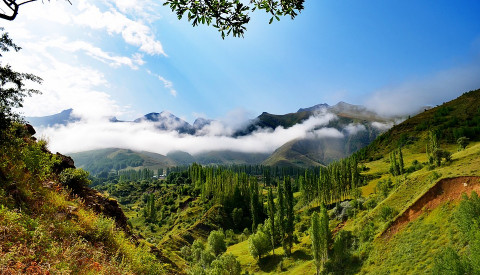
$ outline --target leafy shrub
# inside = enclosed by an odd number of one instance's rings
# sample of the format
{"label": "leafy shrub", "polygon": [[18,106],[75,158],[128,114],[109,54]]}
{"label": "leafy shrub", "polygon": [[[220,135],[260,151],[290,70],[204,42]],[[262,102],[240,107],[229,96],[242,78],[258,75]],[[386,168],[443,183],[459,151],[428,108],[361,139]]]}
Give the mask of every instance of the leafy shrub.
{"label": "leafy shrub", "polygon": [[467,274],[460,258],[460,257],[454,249],[450,247],[447,247],[436,257],[434,261],[433,274],[444,275],[442,274],[448,275],[453,275],[457,274],[459,275],[463,274]]}
{"label": "leafy shrub", "polygon": [[368,209],[372,209],[376,207],[378,202],[377,201],[375,198],[369,198],[363,205]]}
{"label": "leafy shrub", "polygon": [[375,233],[375,226],[373,222],[370,222],[363,226],[358,235],[361,243],[364,243],[369,242],[374,239],[373,238]]}
{"label": "leafy shrub", "polygon": [[51,174],[53,165],[58,162],[57,158],[49,153],[46,149],[47,142],[41,140],[38,142],[29,144],[22,149],[22,155],[25,166],[29,171],[33,175],[41,181],[44,181]]}
{"label": "leafy shrub", "polygon": [[66,186],[74,190],[79,189],[84,186],[88,186],[91,182],[88,178],[89,174],[88,172],[82,169],[81,169],[68,168],[61,172],[61,173],[59,177],[61,183]]}
{"label": "leafy shrub", "polygon": [[389,178],[386,180],[382,180],[378,182],[375,188],[375,191],[383,197],[387,197],[393,187],[393,183],[391,179]]}
{"label": "leafy shrub", "polygon": [[239,262],[234,255],[233,255],[229,253],[223,255],[216,259],[211,263],[211,270],[209,270],[208,274],[215,275],[221,275],[225,274],[232,275],[240,275],[241,273],[241,266]]}
{"label": "leafy shrub", "polygon": [[381,207],[380,212],[380,216],[381,220],[385,222],[390,220],[395,217],[398,213],[398,211],[391,207],[387,205],[385,205]]}
{"label": "leafy shrub", "polygon": [[463,198],[459,206],[455,217],[456,217],[457,224],[463,233],[468,236],[471,232],[480,231],[480,199],[477,193],[474,190],[471,194],[470,198],[465,194],[463,194]]}

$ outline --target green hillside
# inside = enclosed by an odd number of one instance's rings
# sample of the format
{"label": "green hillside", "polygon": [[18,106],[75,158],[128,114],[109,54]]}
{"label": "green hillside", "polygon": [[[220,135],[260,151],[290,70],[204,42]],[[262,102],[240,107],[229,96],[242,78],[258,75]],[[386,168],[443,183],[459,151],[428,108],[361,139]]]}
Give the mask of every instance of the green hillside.
{"label": "green hillside", "polygon": [[115,200],[107,199],[88,187],[89,181],[85,172],[73,169],[71,161],[66,157],[58,154],[54,155],[49,152],[44,141],[37,142],[32,136],[32,129],[15,123],[0,132],[0,143],[2,147],[0,157],[0,274],[164,274],[169,272],[160,259],[150,252],[151,245],[133,235],[126,222],[126,218]]}
{"label": "green hillside", "polygon": [[[426,132],[429,130],[433,131],[439,140],[444,143],[455,144],[458,138],[463,137],[467,137],[472,141],[476,141],[480,140],[480,90],[476,90],[465,93],[456,99],[431,109],[425,111],[411,118],[406,120],[388,131],[363,150],[358,156],[364,159],[375,159],[380,157],[400,145],[414,144],[421,145],[418,141],[426,138]],[[418,147],[419,152],[426,149]]]}
{"label": "green hillside", "polygon": [[[77,179],[88,183],[87,175],[79,170],[57,171],[55,159],[40,148],[45,145],[24,138],[18,138],[19,145],[12,144],[9,151],[2,152],[0,207],[0,223],[8,232],[0,237],[1,250],[0,271],[21,273],[34,268],[56,272],[134,274],[226,274],[283,274],[315,274],[317,267],[325,274],[478,274],[480,250],[480,199],[475,192],[480,193],[480,142],[477,130],[479,126],[480,89],[409,119],[376,138],[371,145],[347,158],[323,166],[312,157],[332,150],[328,143],[318,146],[307,141],[293,141],[285,152],[285,167],[255,166],[219,167],[196,164],[171,170],[166,179],[160,180],[151,177],[151,173],[126,173],[96,180],[96,188],[105,198],[84,187],[79,189]],[[120,162],[131,167],[141,167],[162,159],[156,155],[116,149],[109,149],[89,154],[108,163]],[[314,256],[313,234],[316,229],[325,245],[317,246],[323,259]],[[291,164],[318,167],[306,169],[286,167]],[[93,256],[81,261],[83,252]],[[456,142],[463,137],[467,138],[463,144]],[[26,250],[14,250],[25,245]],[[130,242],[127,236],[139,241]]]}
{"label": "green hillside", "polygon": [[[480,143],[475,131],[478,111],[467,113],[458,124],[447,123],[468,109],[479,109],[478,90],[466,94],[458,99],[411,118],[403,123],[395,126],[387,133],[381,135],[365,150],[342,162],[334,162],[326,168],[310,156],[324,152],[324,147],[308,144],[312,141],[293,141],[276,152],[277,156],[285,154],[287,158],[276,160],[279,164],[303,166],[319,165],[318,168],[294,172],[288,177],[282,177],[265,167],[249,175],[243,175],[229,170],[192,166],[178,175],[185,184],[172,184],[174,176],[164,182],[152,183],[148,189],[143,189],[139,183],[108,183],[98,188],[125,202],[126,213],[137,232],[156,244],[170,261],[175,262],[178,270],[196,272],[201,265],[209,273],[215,261],[223,261],[227,255],[233,255],[243,272],[258,274],[314,274],[316,268],[312,252],[310,224],[313,213],[320,210],[320,202],[327,202],[329,225],[332,236],[328,251],[328,259],[320,269],[329,274],[436,274],[447,265],[458,264],[462,270],[471,270],[466,274],[476,274],[475,263],[471,261],[479,247],[470,234],[480,234],[480,228],[471,225],[470,219],[464,219],[471,230],[466,233],[459,220],[469,213],[462,205],[471,204],[475,196],[472,191],[480,192]],[[260,259],[252,254],[252,240],[263,234],[270,237],[268,192],[271,186],[276,207],[280,202],[280,185],[284,188],[291,182],[294,216],[293,242],[290,247],[282,245],[282,235],[276,235],[275,256],[269,247]],[[209,240],[211,234],[222,227],[226,250],[225,254],[214,255]],[[149,216],[142,213],[149,203],[141,193],[151,189],[155,203],[157,223],[148,222]],[[431,152],[431,161],[425,149],[435,134],[446,129],[444,125],[449,125],[449,130],[438,136],[435,152],[449,152],[448,156]],[[464,149],[460,149],[454,137],[448,137],[458,131],[469,134],[470,141]],[[257,194],[261,208],[252,221],[252,198]],[[423,129],[423,119],[441,121]],[[197,257],[195,250],[203,247],[207,258]],[[258,226],[252,233],[252,224],[257,217]],[[126,201],[123,194],[137,194]],[[234,212],[241,208],[243,213],[237,218]],[[450,111],[443,119],[444,110],[447,106]],[[462,193],[467,193],[472,199],[462,198]],[[330,189],[323,189],[326,183],[331,185]],[[364,152],[375,152],[365,157]],[[324,143],[326,149],[333,143]],[[355,169],[351,166],[360,160]],[[254,190],[258,180],[258,192]],[[400,155],[398,144],[402,145]],[[441,157],[437,163],[436,155]],[[291,159],[299,160],[296,164]]]}
{"label": "green hillside", "polygon": [[176,166],[178,164],[165,156],[159,154],[148,152],[139,152],[126,149],[110,148],[106,149],[101,149],[69,154],[74,160],[77,166],[86,170],[95,175],[102,173],[106,173],[107,174],[112,171],[117,171],[125,169],[138,168],[136,169],[144,168],[148,168],[153,170]]}
{"label": "green hillside", "polygon": [[[277,149],[263,163],[264,165],[285,167],[292,166],[309,167],[323,165],[327,165],[332,162],[346,157],[370,144],[382,131],[372,126],[371,121],[367,120],[361,120],[357,118],[349,118],[340,116],[339,118],[330,122],[326,127],[336,129],[343,134],[343,137],[333,138],[327,137],[299,139],[288,142]],[[354,125],[358,127],[362,127],[362,129],[353,134],[345,130],[348,125]]]}

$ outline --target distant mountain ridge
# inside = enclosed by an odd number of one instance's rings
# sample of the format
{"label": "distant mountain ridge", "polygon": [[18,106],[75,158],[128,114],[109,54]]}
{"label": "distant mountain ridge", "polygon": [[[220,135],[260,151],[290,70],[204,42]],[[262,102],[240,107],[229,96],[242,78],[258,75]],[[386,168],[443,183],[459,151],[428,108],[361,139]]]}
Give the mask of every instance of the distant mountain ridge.
{"label": "distant mountain ridge", "polygon": [[140,118],[135,119],[133,122],[136,123],[146,122],[150,122],[154,123],[155,127],[160,130],[169,131],[176,131],[183,134],[183,133],[194,134],[196,129],[187,122],[166,111],[158,113],[150,113]]}
{"label": "distant mountain ridge", "polygon": [[[236,152],[234,148],[227,150],[205,152],[194,155],[180,151],[169,152],[166,156],[158,154],[153,158],[157,160],[147,165],[143,162],[136,166],[126,166],[131,167],[169,167],[179,165],[187,165],[195,162],[203,164],[259,164],[279,166],[301,166],[305,167],[322,165],[326,165],[332,161],[342,158],[366,146],[387,128],[374,127],[375,123],[386,125],[394,121],[390,118],[381,116],[363,106],[340,102],[332,106],[324,103],[305,108],[300,108],[297,112],[278,115],[264,112],[250,122],[245,126],[229,135],[224,135],[230,138],[240,138],[251,134],[257,131],[273,131],[279,127],[286,129],[302,123],[313,117],[318,118],[326,114],[333,114],[334,119],[330,120],[327,124],[310,125],[306,131],[310,131],[305,138],[290,140],[275,150],[272,154],[260,153],[246,153]],[[204,118],[197,118],[193,125],[167,111],[158,113],[154,111],[132,121],[120,121],[113,116],[108,120],[112,123],[151,123],[160,131],[173,131],[186,135],[207,135],[208,131],[203,129],[214,121]],[[47,117],[50,125],[55,125],[61,123],[70,123],[72,110],[65,111],[60,114]],[[324,128],[336,133],[337,137],[330,137],[314,134]],[[145,160],[145,153],[131,152],[121,152],[133,158]],[[105,161],[99,165],[108,168],[112,161],[110,157],[102,156]],[[72,156],[82,158],[86,156],[79,153]],[[89,154],[95,155],[100,152],[90,151]],[[115,167],[125,169],[124,164]],[[357,129],[358,131],[352,132],[348,129]],[[36,120],[42,122],[47,120]]]}
{"label": "distant mountain ridge", "polygon": [[26,121],[31,124],[35,127],[39,128],[42,127],[51,127],[57,125],[66,125],[80,120],[80,119],[72,115],[73,110],[72,108],[61,111],[60,113],[47,116],[37,117],[25,117],[25,121]]}
{"label": "distant mountain ridge", "polygon": [[268,158],[269,154],[257,153],[247,153],[228,151],[214,151],[201,153],[193,155],[182,151],[174,151],[164,155],[151,152],[133,150],[117,148],[108,148],[74,153],[69,154],[74,160],[77,167],[85,169],[94,175],[103,174],[105,175],[111,172],[127,169],[137,169],[146,168],[154,170],[178,166],[184,166],[189,165],[195,162],[204,165],[231,165],[235,164],[240,165],[259,164]]}

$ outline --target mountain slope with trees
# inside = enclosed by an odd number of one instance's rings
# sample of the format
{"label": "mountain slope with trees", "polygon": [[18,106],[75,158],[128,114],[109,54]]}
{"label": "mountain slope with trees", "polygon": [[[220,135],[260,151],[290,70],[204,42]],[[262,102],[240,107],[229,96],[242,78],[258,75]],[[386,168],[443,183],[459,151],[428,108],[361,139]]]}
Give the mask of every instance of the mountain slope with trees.
{"label": "mountain slope with trees", "polygon": [[[96,188],[120,199],[135,230],[160,247],[163,255],[178,264],[178,268],[194,274],[203,269],[208,271],[227,266],[257,274],[314,274],[318,271],[336,274],[382,274],[386,272],[435,274],[449,266],[456,265],[470,273],[476,270],[474,259],[477,245],[472,237],[480,231],[469,217],[471,211],[461,205],[472,205],[469,209],[475,209],[476,195],[471,190],[480,190],[480,145],[473,136],[455,141],[436,137],[435,130],[441,123],[422,130],[417,127],[423,120],[413,117],[405,122],[409,127],[400,124],[393,127],[391,132],[379,136],[374,143],[379,154],[372,158],[361,158],[361,151],[348,158],[321,167],[292,169],[264,166],[244,171],[242,167],[205,167],[197,164],[171,172],[165,181],[136,182],[125,179],[118,182],[106,182]],[[452,108],[452,120],[455,110],[466,110],[465,103],[476,99],[480,93],[477,89],[430,111],[433,115],[446,106]],[[391,140],[409,140],[399,148],[396,144],[381,145],[387,138]],[[461,118],[467,121],[476,121],[480,113],[472,112]],[[459,129],[468,125],[462,122],[451,126]],[[449,192],[451,186],[456,189],[455,198]],[[462,191],[467,192],[468,198],[459,196]],[[479,104],[467,108],[480,108]],[[406,214],[411,218],[404,222]]]}

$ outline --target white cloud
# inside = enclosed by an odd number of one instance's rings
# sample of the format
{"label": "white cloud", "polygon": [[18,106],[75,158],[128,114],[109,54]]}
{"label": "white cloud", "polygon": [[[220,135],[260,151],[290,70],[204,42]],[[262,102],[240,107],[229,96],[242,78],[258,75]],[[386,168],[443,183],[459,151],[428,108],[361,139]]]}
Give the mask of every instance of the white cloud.
{"label": "white cloud", "polygon": [[385,131],[393,127],[394,123],[392,122],[380,123],[382,122],[373,122],[371,123],[372,127],[373,127],[381,131]]}
{"label": "white cloud", "polygon": [[[42,116],[57,113],[68,108],[73,108],[78,116],[91,119],[111,115],[120,116],[125,113],[127,106],[120,106],[109,91],[112,82],[118,74],[103,67],[96,67],[87,61],[91,58],[115,68],[124,67],[136,70],[145,64],[144,54],[165,55],[160,41],[156,40],[152,30],[144,21],[143,15],[125,6],[121,9],[115,6],[106,7],[104,1],[82,0],[74,0],[72,6],[65,1],[42,2],[38,1],[21,7],[21,12],[15,22],[5,22],[6,29],[17,44],[24,49],[19,53],[6,53],[1,62],[12,64],[17,71],[33,73],[43,78],[43,84],[36,87],[43,93],[26,99],[22,113],[27,116]],[[106,32],[120,37],[120,45],[112,45]],[[143,1],[136,1],[139,8],[155,6]],[[126,48],[127,44],[138,46],[133,52],[130,46]],[[172,88],[172,95],[177,92]]]}
{"label": "white cloud", "polygon": [[[106,1],[108,4],[106,8],[102,3],[104,1],[86,0],[75,0],[71,5],[64,1],[42,2],[38,1],[25,5],[21,7],[21,12],[15,21],[15,24],[7,21],[7,26],[12,25],[12,27],[20,29],[19,26],[23,29],[28,28],[33,29],[38,28],[38,30],[43,32],[45,27],[52,28],[51,24],[47,26],[48,22],[58,25],[69,26],[71,29],[81,27],[86,27],[96,30],[105,31],[112,35],[120,35],[126,43],[140,48],[139,50],[150,55],[160,55],[167,56],[160,41],[156,38],[153,30],[145,23],[159,18],[157,11],[158,4],[146,0],[138,1]],[[72,32],[72,36],[77,34]]]}
{"label": "white cloud", "polygon": [[[54,128],[38,129],[39,136],[43,136],[50,140],[50,148],[54,151],[60,151],[65,153],[103,148],[114,147],[126,148],[136,150],[142,150],[165,154],[171,151],[178,150],[185,151],[193,154],[205,151],[222,150],[232,150],[242,152],[259,152],[270,153],[288,141],[299,138],[324,137],[334,137],[338,138],[343,136],[338,130],[330,128],[316,129],[337,118],[332,114],[322,114],[308,119],[304,123],[295,125],[287,129],[279,127],[274,130],[258,130],[249,135],[235,138],[225,135],[217,135],[213,133],[201,136],[183,135],[173,131],[160,131],[156,129],[153,123],[110,123],[106,120],[99,120],[86,122],[82,121],[65,126]],[[218,128],[225,127],[225,124],[216,124],[217,132],[228,132]]]}
{"label": "white cloud", "polygon": [[366,131],[366,127],[364,125],[357,123],[351,123],[345,127],[345,129],[348,133],[350,135],[354,135],[361,131]]}
{"label": "white cloud", "polygon": [[480,88],[480,63],[477,59],[476,63],[465,66],[442,71],[422,79],[409,81],[397,86],[391,87],[387,87],[376,92],[369,98],[365,102],[365,106],[383,115],[408,115],[414,112],[421,111],[422,107],[436,105],[452,100],[459,96],[464,92]]}
{"label": "white cloud", "polygon": [[115,68],[121,66],[127,66],[135,70],[138,69],[138,66],[142,65],[146,62],[142,59],[142,54],[134,54],[131,58],[123,56],[117,56],[106,52],[90,43],[83,41],[75,41],[69,42],[66,37],[54,38],[49,37],[36,42],[35,44],[31,43],[27,43],[26,46],[30,48],[34,49],[40,54],[50,48],[56,49],[54,50],[59,51],[64,51],[73,53],[77,52],[82,51],[93,58],[109,65]]}
{"label": "white cloud", "polygon": [[121,13],[129,14],[136,17],[140,17],[151,22],[160,18],[162,18],[158,12],[160,5],[160,1],[142,0],[104,0],[107,4],[118,9]]}
{"label": "white cloud", "polygon": [[138,46],[141,51],[151,55],[162,55],[167,56],[160,41],[156,40],[152,31],[149,27],[139,20],[133,20],[129,18],[124,14],[115,9],[111,9],[108,11],[101,11],[98,6],[83,1],[79,7],[81,12],[73,18],[74,22],[77,24],[90,27],[90,28],[100,30],[104,29],[111,34],[121,34],[121,35],[125,42],[131,45]]}
{"label": "white cloud", "polygon": [[22,54],[8,53],[4,55],[4,61],[11,64],[17,71],[33,73],[42,77],[43,81],[42,85],[28,85],[43,92],[41,95],[35,95],[25,99],[24,107],[21,111],[28,116],[42,116],[57,113],[68,108],[74,108],[76,115],[86,118],[96,118],[104,116],[115,115],[121,114],[122,110],[110,96],[102,90],[108,87],[109,84],[103,73],[95,69],[85,66],[73,65],[60,61],[56,58],[41,48],[35,49],[31,49],[25,50]]}

